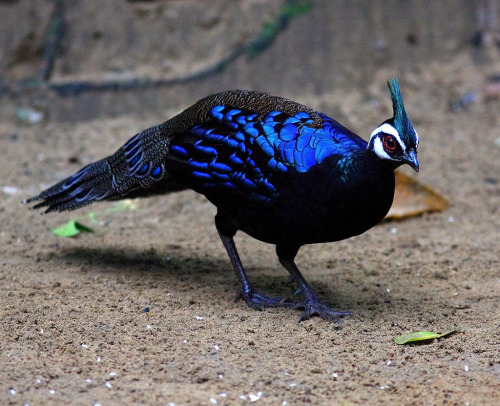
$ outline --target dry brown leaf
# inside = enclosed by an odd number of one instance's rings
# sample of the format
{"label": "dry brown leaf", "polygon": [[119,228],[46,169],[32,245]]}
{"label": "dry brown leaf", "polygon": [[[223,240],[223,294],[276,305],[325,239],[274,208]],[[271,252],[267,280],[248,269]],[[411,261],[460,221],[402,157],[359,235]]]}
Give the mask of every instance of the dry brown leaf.
{"label": "dry brown leaf", "polygon": [[429,187],[421,184],[412,178],[400,172],[395,172],[396,185],[394,201],[392,206],[385,219],[399,220],[420,215],[427,212],[443,211],[447,209],[450,205],[446,199]]}

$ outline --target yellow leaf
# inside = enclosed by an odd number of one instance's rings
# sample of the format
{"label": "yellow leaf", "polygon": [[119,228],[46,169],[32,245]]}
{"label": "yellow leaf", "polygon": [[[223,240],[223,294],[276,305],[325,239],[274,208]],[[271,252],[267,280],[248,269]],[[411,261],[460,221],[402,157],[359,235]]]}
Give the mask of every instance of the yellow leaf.
{"label": "yellow leaf", "polygon": [[395,172],[396,185],[394,201],[392,206],[385,219],[401,220],[409,217],[413,217],[428,212],[444,211],[451,205],[445,198],[429,187],[421,184],[400,172]]}

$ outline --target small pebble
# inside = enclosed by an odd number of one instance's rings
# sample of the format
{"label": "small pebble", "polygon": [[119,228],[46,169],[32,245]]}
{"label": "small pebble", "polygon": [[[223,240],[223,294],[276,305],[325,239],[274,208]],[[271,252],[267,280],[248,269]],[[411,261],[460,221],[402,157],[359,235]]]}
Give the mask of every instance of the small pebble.
{"label": "small pebble", "polygon": [[86,349],[90,347],[89,346],[85,344],[81,344],[82,347]]}
{"label": "small pebble", "polygon": [[217,404],[217,400],[214,398],[210,398],[210,402],[213,404]]}
{"label": "small pebble", "polygon": [[18,193],[18,189],[17,187],[9,186],[4,186],[0,188],[1,191],[7,194],[12,194],[10,195],[16,194]]}
{"label": "small pebble", "polygon": [[110,382],[106,382],[106,384],[105,384],[108,388],[112,388],[112,384]]}
{"label": "small pebble", "polygon": [[198,320],[203,320],[203,317],[199,316],[195,316],[195,319]]}
{"label": "small pebble", "polygon": [[254,394],[250,393],[249,396],[251,402],[255,402],[261,398],[262,396],[262,392],[259,391],[257,394]]}
{"label": "small pebble", "polygon": [[31,124],[35,124],[38,123],[44,119],[44,114],[41,112],[31,108],[25,108],[20,107],[16,108],[16,115],[19,121]]}
{"label": "small pebble", "polygon": [[469,366],[467,365],[464,366],[464,371],[467,372],[469,371]]}
{"label": "small pebble", "polygon": [[15,389],[11,388],[10,391],[10,392],[12,395],[16,395],[16,393],[17,393]]}
{"label": "small pebble", "polygon": [[222,397],[227,397],[227,394],[223,392],[224,393],[220,393],[219,396]]}
{"label": "small pebble", "polygon": [[49,393],[53,395],[54,393],[55,395],[56,391],[52,389],[48,391],[50,392]]}

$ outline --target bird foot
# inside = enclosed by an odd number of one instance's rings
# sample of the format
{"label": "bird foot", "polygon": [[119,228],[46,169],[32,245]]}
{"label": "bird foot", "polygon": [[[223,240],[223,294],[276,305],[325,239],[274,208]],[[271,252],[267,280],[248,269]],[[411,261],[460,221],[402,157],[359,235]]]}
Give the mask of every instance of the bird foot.
{"label": "bird foot", "polygon": [[306,299],[302,302],[295,304],[294,309],[303,308],[306,310],[304,312],[300,317],[298,321],[300,322],[308,319],[314,315],[317,315],[324,319],[328,321],[335,322],[341,327],[341,318],[343,317],[352,315],[351,312],[340,311],[336,311],[332,309],[323,303],[318,297],[314,295]]}
{"label": "bird foot", "polygon": [[236,300],[243,298],[249,307],[259,310],[264,310],[265,308],[288,307],[288,308],[293,307],[297,304],[295,302],[289,299],[280,297],[271,297],[256,293],[252,290],[243,292],[240,288],[237,293],[235,299]]}

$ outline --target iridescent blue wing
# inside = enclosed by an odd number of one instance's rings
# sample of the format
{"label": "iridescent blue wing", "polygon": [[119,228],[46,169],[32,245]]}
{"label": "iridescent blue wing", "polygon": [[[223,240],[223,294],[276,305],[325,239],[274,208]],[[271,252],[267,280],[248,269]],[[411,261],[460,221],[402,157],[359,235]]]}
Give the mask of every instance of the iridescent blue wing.
{"label": "iridescent blue wing", "polygon": [[315,165],[320,164],[329,156],[337,154],[342,155],[353,149],[366,147],[366,143],[358,137],[327,116],[322,115],[323,121],[321,126],[313,126],[313,120],[307,112],[299,112],[292,116],[279,111],[272,111],[263,116],[243,110],[230,108],[223,106],[215,106],[210,111],[211,120],[203,124],[192,127],[187,134],[183,134],[173,138],[169,147],[169,160],[177,163],[184,163],[194,183],[192,187],[202,192],[215,188],[223,188],[238,194],[242,194],[251,200],[261,203],[271,203],[277,200],[278,194],[274,180],[281,175],[292,172],[299,173],[306,172]]}

